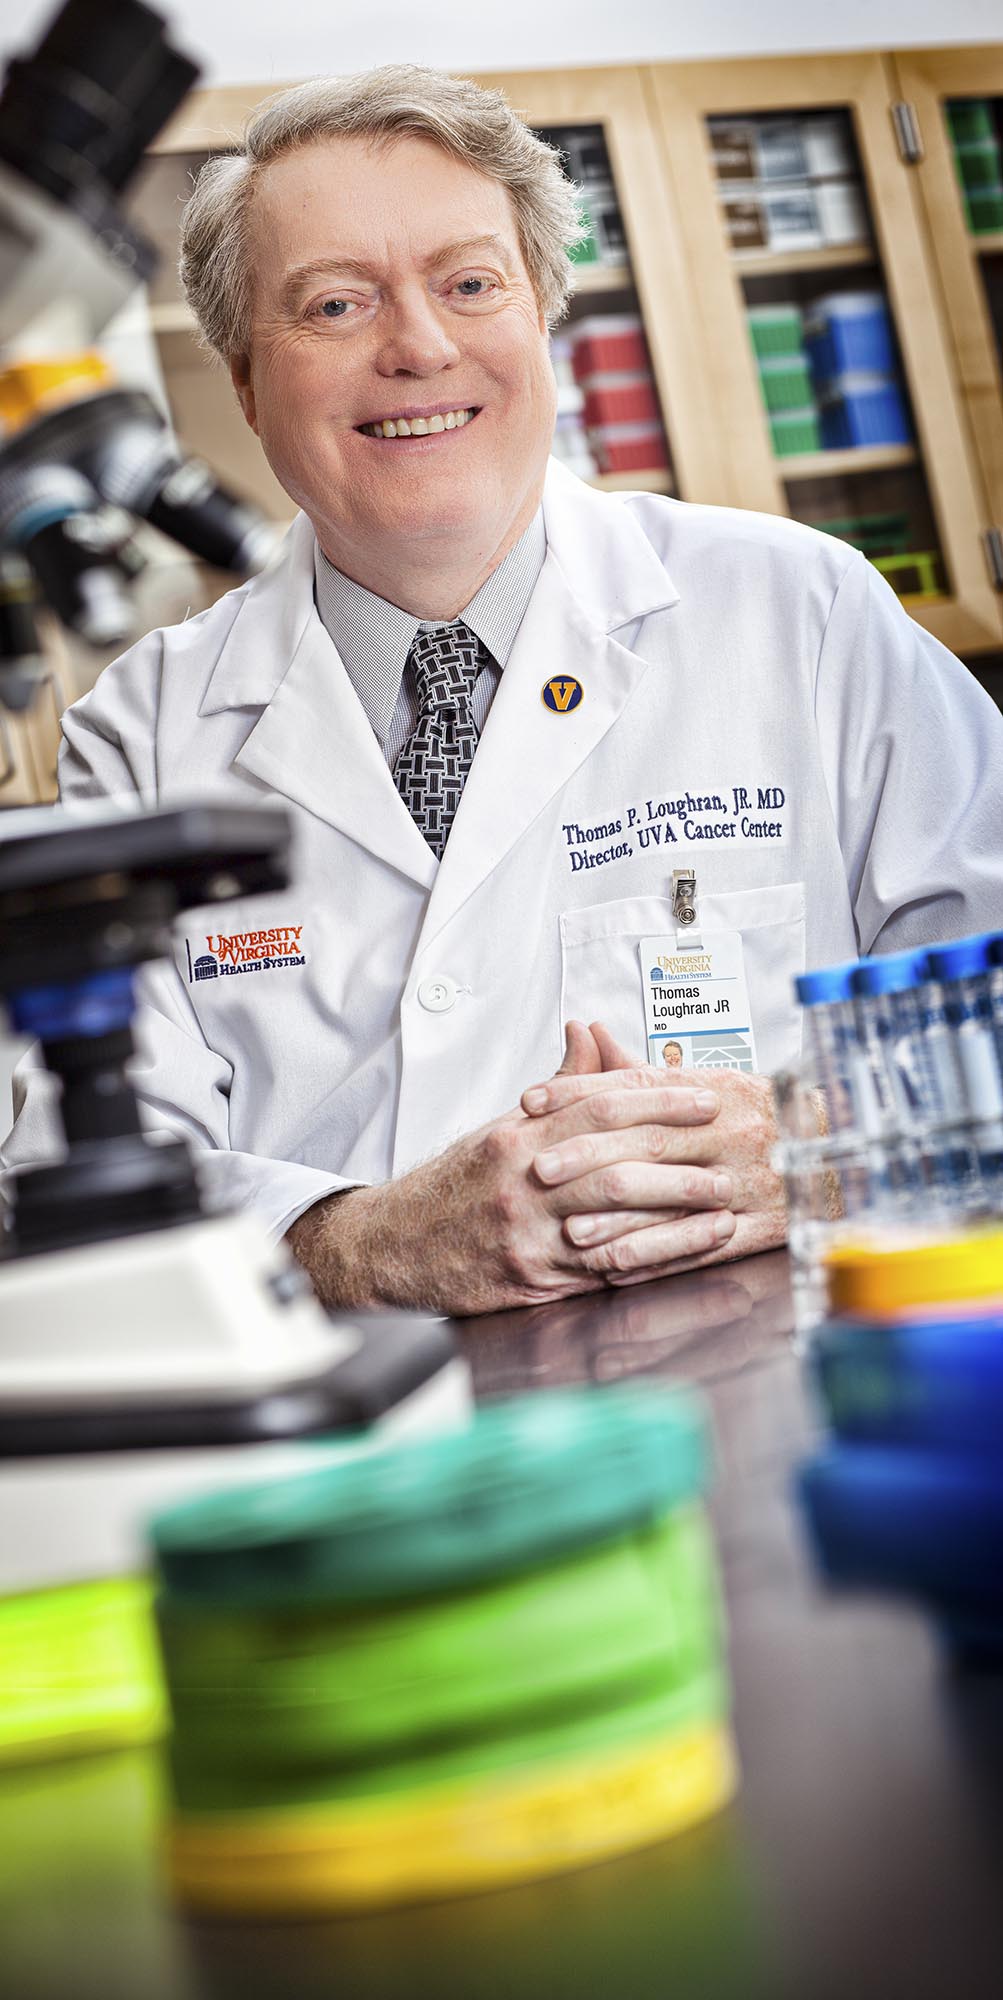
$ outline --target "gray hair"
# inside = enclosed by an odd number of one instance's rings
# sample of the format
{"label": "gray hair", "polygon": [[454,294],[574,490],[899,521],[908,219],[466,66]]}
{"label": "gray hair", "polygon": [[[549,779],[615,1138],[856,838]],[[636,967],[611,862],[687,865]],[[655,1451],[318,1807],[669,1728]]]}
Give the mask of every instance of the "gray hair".
{"label": "gray hair", "polygon": [[333,136],[390,140],[403,133],[427,137],[447,153],[506,188],[512,203],[523,257],[540,310],[551,328],[565,312],[573,280],[568,252],[584,237],[576,190],[563,171],[557,150],[533,133],[499,93],[418,65],[388,65],[354,77],[319,79],[285,90],[255,113],[246,127],[242,149],[215,156],[202,168],[182,217],[179,274],[205,343],[225,360],[248,351],[252,312],[250,261],[247,245],[248,214],[257,172],[280,156],[309,143]]}

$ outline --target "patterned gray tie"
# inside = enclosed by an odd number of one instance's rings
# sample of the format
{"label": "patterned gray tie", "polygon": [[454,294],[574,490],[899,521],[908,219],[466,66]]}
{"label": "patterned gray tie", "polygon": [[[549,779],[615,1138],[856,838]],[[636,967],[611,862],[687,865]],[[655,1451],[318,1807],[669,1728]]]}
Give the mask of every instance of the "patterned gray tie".
{"label": "patterned gray tie", "polygon": [[472,688],[481,669],[491,656],[476,635],[461,621],[418,629],[407,657],[413,669],[421,708],[414,729],[399,753],[393,772],[397,789],[430,847],[441,858],[477,745],[478,734],[471,707]]}

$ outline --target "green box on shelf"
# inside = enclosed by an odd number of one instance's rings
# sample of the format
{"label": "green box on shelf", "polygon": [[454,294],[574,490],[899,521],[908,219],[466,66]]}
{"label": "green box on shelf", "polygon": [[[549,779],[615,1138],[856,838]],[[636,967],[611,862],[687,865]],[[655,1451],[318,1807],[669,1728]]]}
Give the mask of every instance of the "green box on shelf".
{"label": "green box on shelf", "polygon": [[773,355],[759,358],[759,369],[763,395],[767,410],[772,413],[788,410],[802,410],[812,405],[813,397],[811,372],[805,355],[799,354]]}
{"label": "green box on shelf", "polygon": [[969,191],[998,187],[1003,179],[1003,162],[999,141],[994,137],[968,142],[959,143],[955,149],[955,157],[962,186]]}
{"label": "green box on shelf", "polygon": [[822,449],[817,411],[812,407],[779,412],[771,416],[770,423],[771,439],[775,455],[782,458],[794,455],[815,452]]}
{"label": "green box on shelf", "polygon": [[753,347],[757,357],[800,355],[802,343],[802,316],[800,308],[796,303],[782,303],[768,306],[749,308],[746,315]]}
{"label": "green box on shelf", "polygon": [[978,98],[949,100],[946,107],[948,124],[955,144],[962,144],[994,136],[994,124],[991,104],[989,100]]}
{"label": "green box on shelf", "polygon": [[906,513],[890,513],[821,519],[812,525],[846,542],[870,558],[898,557],[908,550],[909,520]]}
{"label": "green box on shelf", "polygon": [[972,233],[977,234],[997,231],[1003,228],[1003,185],[970,188],[965,191],[965,204],[969,223]]}
{"label": "green box on shelf", "polygon": [[587,266],[597,265],[600,260],[599,248],[594,232],[591,216],[587,205],[579,196],[578,208],[580,220],[587,233],[580,242],[572,247],[567,253],[573,264]]}

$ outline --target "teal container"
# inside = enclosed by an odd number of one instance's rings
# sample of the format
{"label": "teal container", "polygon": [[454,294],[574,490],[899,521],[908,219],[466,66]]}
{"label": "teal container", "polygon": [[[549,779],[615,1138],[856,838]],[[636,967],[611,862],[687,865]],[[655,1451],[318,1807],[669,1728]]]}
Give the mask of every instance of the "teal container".
{"label": "teal container", "polygon": [[780,355],[799,357],[801,352],[803,327],[801,309],[795,302],[748,308],[746,316],[754,351],[759,359]]}
{"label": "teal container", "polygon": [[812,404],[812,376],[806,357],[802,353],[764,357],[760,359],[759,370],[765,406],[770,413],[791,410],[803,410]]}
{"label": "teal container", "polygon": [[975,234],[994,232],[1003,228],[1003,184],[969,189],[965,191],[965,206],[970,229]]}
{"label": "teal container", "polygon": [[780,458],[819,451],[822,447],[818,413],[812,406],[805,408],[781,411],[771,416],[770,423],[771,439],[775,455]]}
{"label": "teal container", "polygon": [[1003,178],[1003,161],[998,140],[994,136],[956,144],[955,157],[962,186],[967,191],[998,186]]}
{"label": "teal container", "polygon": [[995,133],[992,106],[989,100],[978,98],[962,98],[948,101],[946,108],[947,121],[952,138],[956,146],[994,137]]}

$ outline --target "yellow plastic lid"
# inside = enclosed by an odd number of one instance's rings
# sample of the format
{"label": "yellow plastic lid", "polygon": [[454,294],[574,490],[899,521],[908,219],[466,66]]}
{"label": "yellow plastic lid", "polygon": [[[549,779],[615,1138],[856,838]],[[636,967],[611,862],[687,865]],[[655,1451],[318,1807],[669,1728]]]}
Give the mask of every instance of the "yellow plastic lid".
{"label": "yellow plastic lid", "polygon": [[970,1302],[1003,1301],[1003,1230],[989,1229],[923,1239],[916,1236],[843,1240],[831,1249],[826,1260],[830,1308],[834,1314],[891,1316],[918,1309]]}
{"label": "yellow plastic lid", "polygon": [[304,1814],[177,1819],[170,1833],[170,1860],[175,1889],[185,1902],[198,1909],[251,1917],[322,1915],[482,1892],[608,1859],[677,1834],[722,1808],[737,1788],[737,1763],[727,1725],[714,1721],[610,1753],[439,1786],[395,1800],[362,1801]]}

